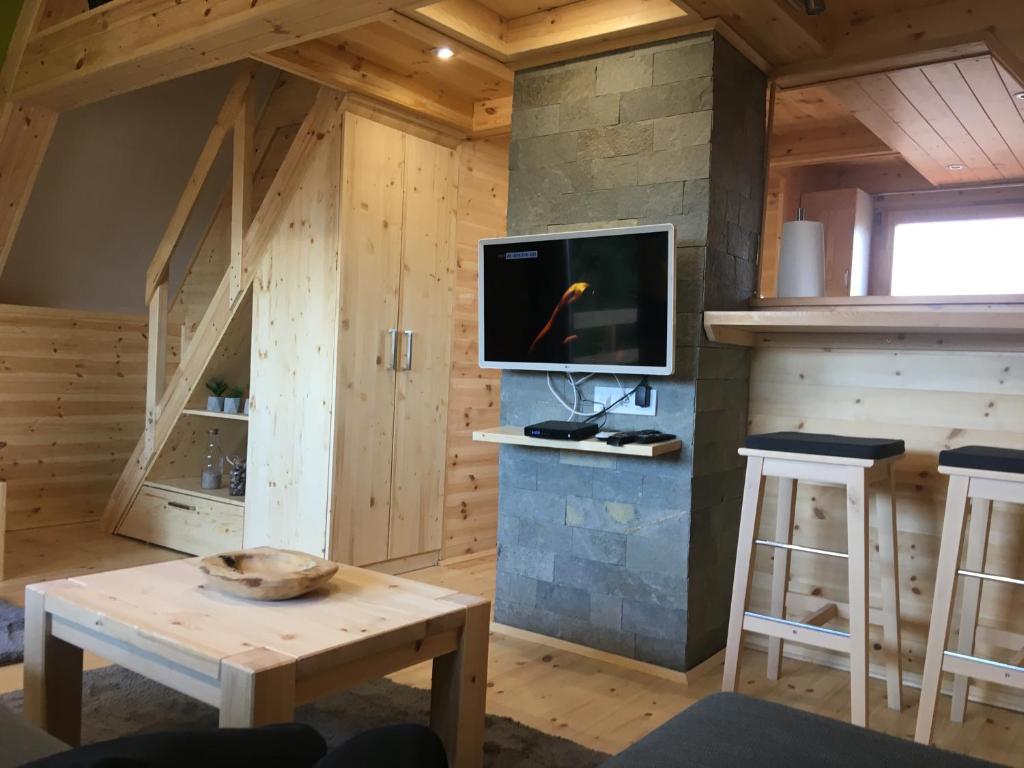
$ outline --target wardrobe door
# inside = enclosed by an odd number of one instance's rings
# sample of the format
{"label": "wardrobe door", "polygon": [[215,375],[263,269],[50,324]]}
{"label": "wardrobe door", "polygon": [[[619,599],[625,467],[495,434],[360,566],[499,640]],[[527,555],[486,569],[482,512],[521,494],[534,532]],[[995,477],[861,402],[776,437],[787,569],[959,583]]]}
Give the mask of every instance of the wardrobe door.
{"label": "wardrobe door", "polygon": [[395,411],[395,429],[389,558],[398,558],[441,549],[447,414],[450,363],[457,190],[457,164],[454,150],[409,135],[405,136],[406,156],[404,235],[399,326],[402,332]]}
{"label": "wardrobe door", "polygon": [[345,118],[341,229],[341,303],[339,324],[336,437],[331,557],[358,566],[388,559],[389,511],[392,488],[392,457],[394,430],[395,381],[399,336],[399,287],[401,264],[405,140],[401,132],[348,113]]}

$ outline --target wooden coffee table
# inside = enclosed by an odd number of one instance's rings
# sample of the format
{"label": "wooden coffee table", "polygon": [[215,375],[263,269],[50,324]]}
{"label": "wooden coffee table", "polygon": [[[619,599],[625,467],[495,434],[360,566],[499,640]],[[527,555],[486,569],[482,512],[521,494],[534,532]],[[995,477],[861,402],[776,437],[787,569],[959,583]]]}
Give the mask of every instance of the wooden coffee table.
{"label": "wooden coffee table", "polygon": [[78,745],[81,731],[82,653],[84,649],[220,709],[220,726],[243,727],[291,720],[296,705],[432,659],[431,725],[444,741],[452,768],[478,766],[482,764],[490,606],[488,601],[446,589],[345,565],[325,588],[295,600],[274,603],[246,601],[207,589],[196,560],[188,559],[32,585],[26,588],[25,664],[25,712],[28,718],[68,744]]}

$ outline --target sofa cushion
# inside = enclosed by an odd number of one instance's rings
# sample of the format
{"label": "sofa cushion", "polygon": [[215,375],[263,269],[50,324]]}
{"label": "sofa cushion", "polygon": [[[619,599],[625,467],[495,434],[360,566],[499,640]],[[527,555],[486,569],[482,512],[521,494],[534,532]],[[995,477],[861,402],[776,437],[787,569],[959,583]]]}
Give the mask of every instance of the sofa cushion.
{"label": "sofa cushion", "polygon": [[788,768],[823,765],[828,768],[863,768],[867,766],[898,766],[902,768],[995,768],[992,764],[937,749],[776,704],[736,694],[719,693],[698,702],[617,756],[604,763],[601,768],[732,768],[736,766],[755,765],[761,768]]}
{"label": "sofa cushion", "polygon": [[30,724],[20,716],[0,705],[0,768],[14,768],[28,762],[53,755],[70,749],[67,745],[40,729]]}

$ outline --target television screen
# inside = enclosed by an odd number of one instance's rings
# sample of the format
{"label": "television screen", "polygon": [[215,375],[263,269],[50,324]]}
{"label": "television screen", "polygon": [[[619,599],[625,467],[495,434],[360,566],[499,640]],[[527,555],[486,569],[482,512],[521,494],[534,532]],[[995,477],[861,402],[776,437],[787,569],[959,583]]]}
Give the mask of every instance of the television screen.
{"label": "television screen", "polygon": [[558,234],[481,240],[479,248],[480,363],[481,367],[528,370],[661,374],[672,373],[674,316],[674,236],[672,224]]}

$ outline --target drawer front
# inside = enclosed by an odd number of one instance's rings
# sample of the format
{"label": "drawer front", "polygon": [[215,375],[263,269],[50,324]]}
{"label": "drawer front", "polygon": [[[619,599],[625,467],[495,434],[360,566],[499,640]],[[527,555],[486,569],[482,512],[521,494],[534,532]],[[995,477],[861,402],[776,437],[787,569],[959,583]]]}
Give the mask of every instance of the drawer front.
{"label": "drawer front", "polygon": [[242,547],[243,508],[237,505],[144,485],[117,533],[190,554],[205,555]]}

